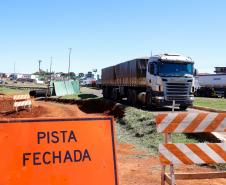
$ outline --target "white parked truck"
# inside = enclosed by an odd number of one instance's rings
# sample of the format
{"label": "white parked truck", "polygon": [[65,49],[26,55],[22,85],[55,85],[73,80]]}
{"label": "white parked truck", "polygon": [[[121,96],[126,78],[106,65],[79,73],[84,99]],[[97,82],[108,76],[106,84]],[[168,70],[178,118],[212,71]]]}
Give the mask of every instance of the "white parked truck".
{"label": "white parked truck", "polygon": [[128,103],[134,105],[141,103],[149,107],[156,107],[163,106],[172,105],[173,101],[179,106],[181,110],[185,110],[189,106],[193,104],[194,96],[194,86],[193,67],[194,63],[190,57],[186,57],[178,54],[162,54],[160,55],[156,55],[149,58],[139,58],[125,62],[112,66],[102,69],[102,84],[103,94],[104,98],[109,98],[115,100],[120,100],[124,98],[127,98]]}
{"label": "white parked truck", "polygon": [[198,96],[207,97],[225,97],[226,99],[226,74],[209,74],[205,75],[199,75],[195,77],[196,85],[195,84],[196,93],[194,93]]}

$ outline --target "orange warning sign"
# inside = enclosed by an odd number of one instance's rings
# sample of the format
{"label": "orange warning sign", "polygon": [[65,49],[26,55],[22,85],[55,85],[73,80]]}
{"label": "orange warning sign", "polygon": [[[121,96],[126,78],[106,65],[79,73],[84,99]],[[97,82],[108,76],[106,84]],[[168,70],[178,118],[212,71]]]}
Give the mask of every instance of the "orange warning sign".
{"label": "orange warning sign", "polygon": [[0,120],[0,145],[1,149],[0,156],[0,185],[87,185],[118,185],[117,178],[114,134],[114,130],[112,118],[86,118],[82,119],[42,119]]}

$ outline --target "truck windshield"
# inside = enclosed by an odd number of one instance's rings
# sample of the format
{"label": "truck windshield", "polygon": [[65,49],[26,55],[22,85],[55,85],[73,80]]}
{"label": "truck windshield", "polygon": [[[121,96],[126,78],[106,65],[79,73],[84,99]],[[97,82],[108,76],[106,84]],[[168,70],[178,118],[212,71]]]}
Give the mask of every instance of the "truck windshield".
{"label": "truck windshield", "polygon": [[192,75],[193,73],[193,63],[162,63],[158,65],[158,72],[160,76],[179,76]]}

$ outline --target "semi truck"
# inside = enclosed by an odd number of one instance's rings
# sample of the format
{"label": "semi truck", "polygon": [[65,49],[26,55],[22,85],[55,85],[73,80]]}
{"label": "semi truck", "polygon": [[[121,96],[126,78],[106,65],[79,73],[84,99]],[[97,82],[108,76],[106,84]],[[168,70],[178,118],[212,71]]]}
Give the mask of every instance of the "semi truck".
{"label": "semi truck", "polygon": [[117,101],[126,98],[128,103],[132,105],[140,104],[145,105],[149,108],[152,108],[165,106],[172,105],[173,101],[174,101],[176,105],[180,107],[181,110],[186,110],[188,106],[192,106],[194,98],[194,75],[193,77],[194,69],[194,64],[193,60],[189,57],[177,54],[162,54],[149,57],[138,58],[128,61],[112,66],[102,69],[102,83],[103,97]]}
{"label": "semi truck", "polygon": [[199,75],[195,77],[195,90],[196,88],[195,94],[196,96],[205,97],[222,97],[226,98],[226,74],[207,74],[205,75]]}

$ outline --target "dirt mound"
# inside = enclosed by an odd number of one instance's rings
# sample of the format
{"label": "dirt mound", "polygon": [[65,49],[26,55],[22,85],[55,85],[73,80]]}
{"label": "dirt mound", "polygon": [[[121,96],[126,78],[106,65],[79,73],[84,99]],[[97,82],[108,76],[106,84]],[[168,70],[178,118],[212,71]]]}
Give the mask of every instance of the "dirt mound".
{"label": "dirt mound", "polygon": [[0,113],[8,112],[13,110],[13,104],[14,102],[12,98],[11,97],[1,96],[0,97]]}

